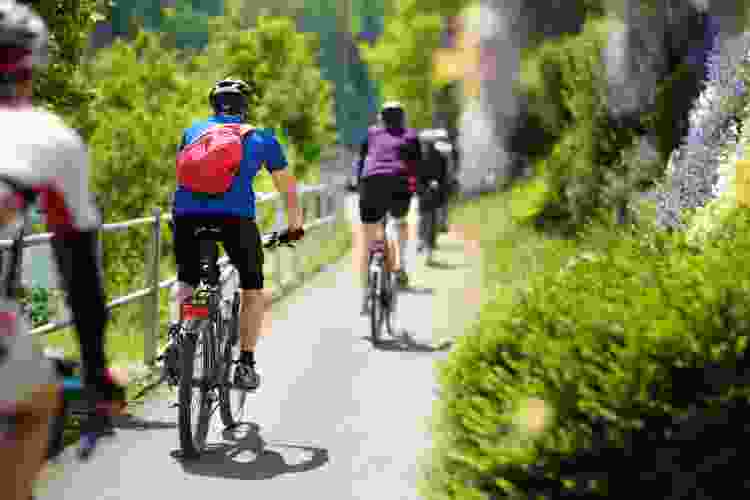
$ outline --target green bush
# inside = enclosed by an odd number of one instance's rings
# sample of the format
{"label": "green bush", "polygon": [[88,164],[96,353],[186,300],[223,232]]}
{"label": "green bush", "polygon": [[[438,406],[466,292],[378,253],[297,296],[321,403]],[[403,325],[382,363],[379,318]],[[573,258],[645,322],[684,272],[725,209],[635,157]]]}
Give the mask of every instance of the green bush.
{"label": "green bush", "polygon": [[48,322],[51,316],[50,305],[51,300],[49,291],[45,288],[33,285],[29,287],[22,287],[20,291],[20,304],[28,314],[28,318],[31,323],[32,328],[42,325]]}
{"label": "green bush", "polygon": [[[536,204],[536,209],[526,213],[526,220],[539,226],[565,231],[576,231],[600,212],[610,218],[612,209],[626,205],[633,194],[651,187],[663,178],[668,157],[681,138],[674,125],[674,103],[683,101],[695,88],[697,72],[683,64],[658,84],[654,111],[641,117],[638,123],[624,125],[612,120],[609,115],[605,93],[606,85],[602,54],[615,20],[590,15],[581,33],[548,40],[525,49],[522,54],[522,68],[518,91],[524,104],[521,121],[510,136],[509,148],[524,155],[536,166],[535,173],[541,179],[521,187],[531,189],[538,196],[540,185],[545,185],[543,202]],[[651,131],[656,154],[646,155],[636,129]]]}
{"label": "green bush", "polygon": [[745,478],[728,465],[729,457],[742,464],[744,444],[737,439],[744,434],[748,412],[747,358],[750,269],[743,263],[750,248],[750,212],[741,209],[729,220],[737,239],[712,242],[701,253],[690,248],[682,234],[671,235],[655,231],[612,232],[612,228],[590,229],[579,235],[596,244],[561,271],[538,274],[520,301],[509,312],[505,302],[487,304],[476,329],[459,340],[440,370],[441,397],[435,423],[435,449],[423,491],[424,498],[599,498],[627,493],[658,498],[694,498],[702,489],[705,498],[720,497],[720,491],[743,490]]}
{"label": "green bush", "polygon": [[528,156],[537,166],[537,181],[526,185],[538,193],[543,183],[545,196],[536,205],[536,209],[525,214],[526,220],[542,227],[554,227],[565,232],[575,231],[598,213],[602,208],[612,208],[625,201],[631,191],[659,175],[661,170],[657,164],[644,164],[639,161],[636,135],[633,129],[615,125],[609,117],[606,104],[602,53],[612,21],[606,18],[590,17],[579,34],[562,36],[525,51],[520,91],[527,103],[523,125],[513,135],[513,148]]}

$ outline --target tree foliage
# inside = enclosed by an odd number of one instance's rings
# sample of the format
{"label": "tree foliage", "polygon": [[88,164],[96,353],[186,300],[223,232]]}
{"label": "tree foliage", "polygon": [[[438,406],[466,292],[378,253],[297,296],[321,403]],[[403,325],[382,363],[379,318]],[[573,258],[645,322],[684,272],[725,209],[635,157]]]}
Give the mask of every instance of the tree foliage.
{"label": "tree foliage", "polygon": [[409,125],[415,127],[428,127],[432,125],[433,95],[439,88],[434,79],[432,56],[434,50],[439,47],[443,26],[442,17],[436,13],[430,13],[420,10],[418,0],[395,0],[395,15],[386,19],[385,31],[374,47],[361,46],[364,57],[376,79],[380,82],[384,99],[396,99],[402,102],[406,107],[409,118]]}
{"label": "tree foliage", "polygon": [[89,130],[87,117],[89,104],[94,97],[90,86],[81,76],[78,70],[86,51],[89,35],[96,21],[102,19],[102,14],[107,4],[103,0],[40,0],[25,2],[45,20],[50,33],[50,65],[35,78],[34,87],[35,95],[43,106],[68,118],[69,123],[73,124],[85,137]]}
{"label": "tree foliage", "polygon": [[278,130],[284,138],[288,138],[296,175],[306,178],[312,166],[318,159],[322,147],[332,144],[335,140],[334,121],[332,110],[332,88],[329,82],[323,80],[316,59],[319,41],[315,35],[297,32],[292,19],[284,17],[270,17],[262,16],[257,19],[257,27],[252,30],[234,30],[239,20],[231,17],[219,18],[212,28],[215,37],[207,51],[210,60],[224,60],[226,75],[233,75],[252,83],[258,91],[250,108],[250,122]]}

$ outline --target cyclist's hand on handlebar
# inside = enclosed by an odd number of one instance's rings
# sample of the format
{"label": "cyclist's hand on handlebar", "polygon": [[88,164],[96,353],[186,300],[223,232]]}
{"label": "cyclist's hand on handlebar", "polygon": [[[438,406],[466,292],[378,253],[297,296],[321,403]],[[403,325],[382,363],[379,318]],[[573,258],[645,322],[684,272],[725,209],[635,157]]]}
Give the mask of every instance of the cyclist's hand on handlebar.
{"label": "cyclist's hand on handlebar", "polygon": [[264,248],[272,248],[281,245],[292,247],[294,246],[292,242],[301,240],[305,233],[303,227],[297,228],[289,228],[279,233],[274,233],[268,242],[264,243]]}
{"label": "cyclist's hand on handlebar", "polygon": [[292,242],[301,240],[304,237],[305,233],[304,229],[301,226],[296,228],[289,228],[281,233],[279,237],[279,242],[286,244]]}

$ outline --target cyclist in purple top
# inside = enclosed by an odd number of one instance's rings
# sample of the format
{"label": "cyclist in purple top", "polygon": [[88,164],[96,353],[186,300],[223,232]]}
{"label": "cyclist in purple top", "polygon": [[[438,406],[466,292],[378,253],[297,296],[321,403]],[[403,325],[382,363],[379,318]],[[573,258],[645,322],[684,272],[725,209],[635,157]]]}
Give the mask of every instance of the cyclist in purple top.
{"label": "cyclist in purple top", "polygon": [[416,131],[405,127],[405,112],[402,105],[396,102],[386,102],[381,109],[380,116],[382,126],[371,127],[360,151],[359,168],[360,218],[364,228],[365,241],[363,246],[361,283],[363,287],[363,313],[367,313],[367,268],[368,250],[372,240],[384,240],[383,227],[379,223],[388,212],[397,222],[399,229],[399,242],[396,259],[397,267],[395,271],[399,284],[405,287],[408,283],[408,276],[406,272],[406,254],[405,249],[408,238],[408,229],[407,216],[412,195],[408,180],[410,175],[414,175],[416,166],[421,160],[421,149]]}

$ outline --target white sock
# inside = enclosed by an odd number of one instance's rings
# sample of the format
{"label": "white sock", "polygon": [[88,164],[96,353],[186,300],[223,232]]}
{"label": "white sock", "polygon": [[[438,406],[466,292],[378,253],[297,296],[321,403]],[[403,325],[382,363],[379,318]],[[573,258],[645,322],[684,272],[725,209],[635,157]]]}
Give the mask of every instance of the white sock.
{"label": "white sock", "polygon": [[409,244],[408,240],[404,241],[399,241],[401,268],[405,272],[407,269],[407,265],[409,260],[408,256]]}

